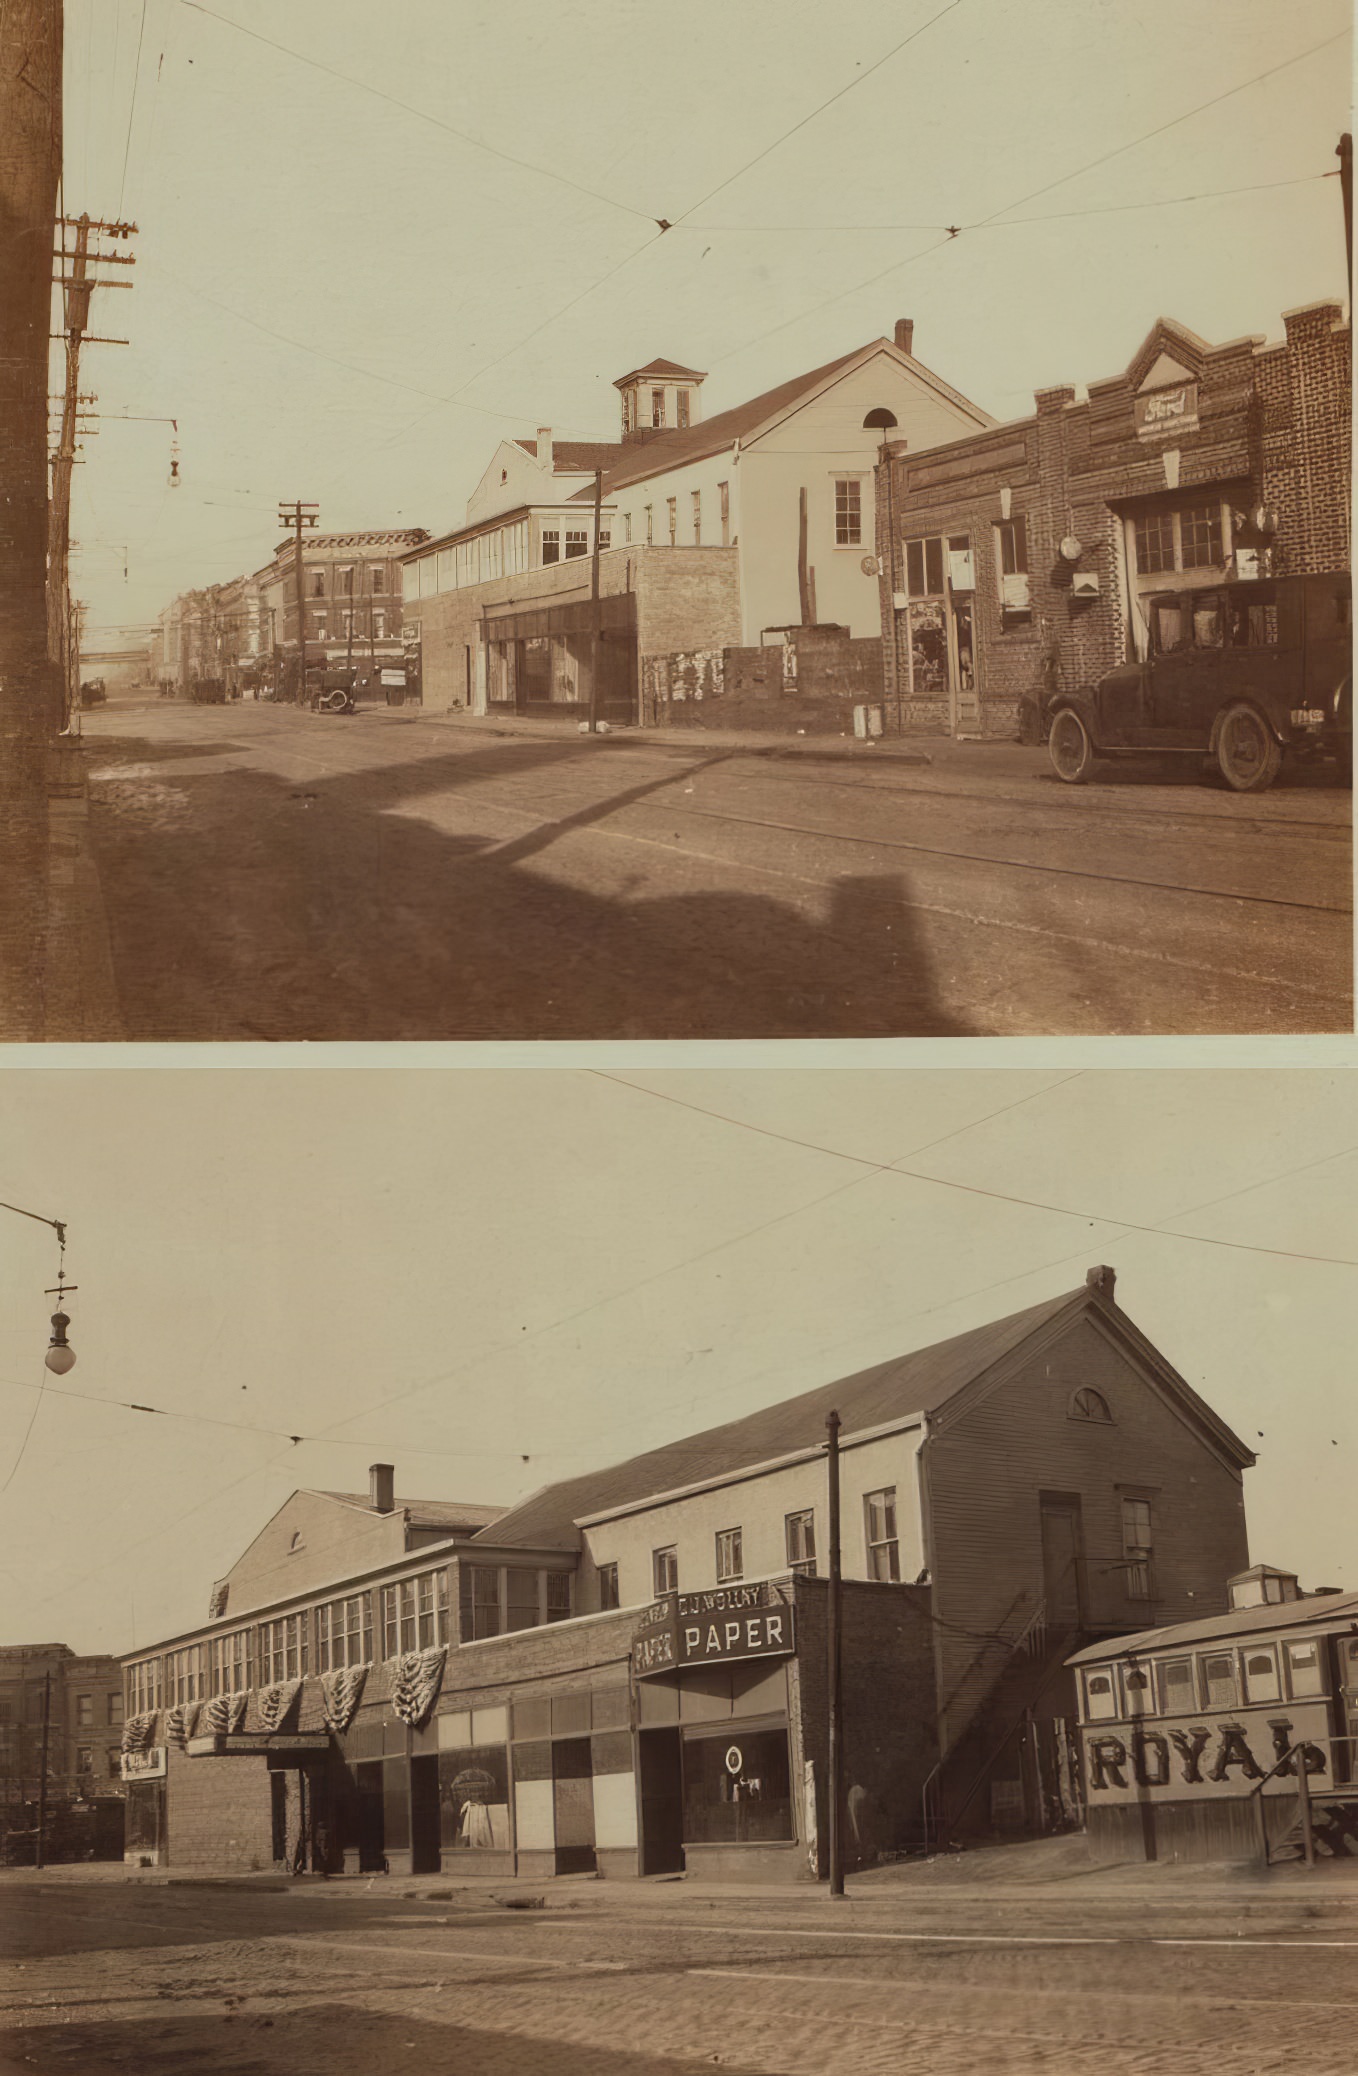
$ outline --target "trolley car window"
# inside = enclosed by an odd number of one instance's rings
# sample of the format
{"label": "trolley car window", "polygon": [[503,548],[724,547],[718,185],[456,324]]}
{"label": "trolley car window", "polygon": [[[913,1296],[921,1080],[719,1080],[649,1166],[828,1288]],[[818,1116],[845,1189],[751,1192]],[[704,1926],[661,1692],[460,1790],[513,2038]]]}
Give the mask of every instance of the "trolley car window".
{"label": "trolley car window", "polygon": [[1196,1708],[1196,1695],[1192,1659],[1184,1658],[1163,1662],[1160,1669],[1161,1690],[1161,1709],[1164,1714],[1190,1713]]}
{"label": "trolley car window", "polygon": [[1123,1677],[1126,1713],[1130,1716],[1149,1712],[1153,1708],[1149,1670],[1139,1667],[1129,1667],[1124,1670]]}
{"label": "trolley car window", "polygon": [[1281,1687],[1276,1651],[1272,1645],[1245,1649],[1244,1658],[1245,1701],[1252,1703],[1272,1702],[1281,1699]]}
{"label": "trolley car window", "polygon": [[1112,1674],[1104,1672],[1086,1674],[1087,1715],[1092,1720],[1110,1719],[1116,1717],[1117,1705]]}
{"label": "trolley car window", "polygon": [[1239,1705],[1239,1690],[1234,1653],[1206,1654],[1202,1659],[1203,1675],[1208,1707],[1234,1707]]}
{"label": "trolley car window", "polygon": [[1314,1641],[1290,1643],[1287,1647],[1290,1692],[1292,1699],[1319,1695],[1324,1692],[1318,1645]]}

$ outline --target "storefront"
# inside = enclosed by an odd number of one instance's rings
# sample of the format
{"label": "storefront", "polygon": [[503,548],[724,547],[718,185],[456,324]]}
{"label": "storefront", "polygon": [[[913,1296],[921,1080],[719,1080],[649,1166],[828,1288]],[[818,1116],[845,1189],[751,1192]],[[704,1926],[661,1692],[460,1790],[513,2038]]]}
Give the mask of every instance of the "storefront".
{"label": "storefront", "polygon": [[597,649],[599,673],[597,714],[618,726],[634,722],[637,708],[637,626],[635,593],[627,592],[593,600],[583,599],[513,611],[488,610],[482,624],[487,711],[567,719],[589,714],[593,660]]}

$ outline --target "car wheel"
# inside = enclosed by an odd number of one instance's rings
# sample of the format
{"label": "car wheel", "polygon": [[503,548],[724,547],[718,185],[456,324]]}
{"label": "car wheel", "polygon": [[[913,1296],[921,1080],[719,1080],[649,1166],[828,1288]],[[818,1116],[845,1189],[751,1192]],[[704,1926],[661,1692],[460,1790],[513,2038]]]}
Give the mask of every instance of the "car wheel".
{"label": "car wheel", "polygon": [[1068,784],[1084,783],[1090,775],[1094,759],[1093,745],[1084,721],[1074,710],[1067,708],[1058,711],[1053,720],[1048,741],[1049,755],[1056,775]]}
{"label": "car wheel", "polygon": [[1218,765],[1223,778],[1233,790],[1245,792],[1265,789],[1273,783],[1281,766],[1282,750],[1263,719],[1253,707],[1240,704],[1228,708],[1220,721],[1217,742]]}

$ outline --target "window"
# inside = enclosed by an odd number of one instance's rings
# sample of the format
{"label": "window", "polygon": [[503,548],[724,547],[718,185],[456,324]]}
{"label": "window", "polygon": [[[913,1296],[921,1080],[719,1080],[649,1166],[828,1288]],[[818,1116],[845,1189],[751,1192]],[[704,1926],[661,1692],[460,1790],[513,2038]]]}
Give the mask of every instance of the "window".
{"label": "window", "polygon": [[542,565],[554,564],[560,561],[560,530],[556,527],[549,528],[542,528]]}
{"label": "window", "polygon": [[386,630],[386,615],[382,609],[376,609],[372,616],[374,638],[380,640],[385,638]]}
{"label": "window", "polygon": [[338,580],[337,588],[343,595],[352,596],[354,592],[354,570],[352,566],[341,566],[337,572]]}
{"label": "window", "polygon": [[122,1700],[120,1695],[111,1691],[106,1696],[106,1726],[116,1726],[122,1720]]}
{"label": "window", "polygon": [[352,635],[354,626],[354,615],[352,611],[347,610],[341,615],[342,623],[341,633],[344,639],[348,640]]}
{"label": "window", "polygon": [[1166,1714],[1194,1712],[1197,1704],[1192,1658],[1163,1661],[1160,1670],[1161,1711]]}
{"label": "window", "polygon": [[906,542],[907,590],[912,598],[942,595],[944,590],[944,550],[942,537],[935,537]]}
{"label": "window", "polygon": [[716,1575],[718,1583],[739,1580],[743,1575],[742,1531],[739,1527],[717,1532],[716,1539]]}
{"label": "window", "polygon": [[317,569],[312,572],[310,594],[311,598],[323,598],[325,594],[325,581],[324,570]]}
{"label": "window", "polygon": [[665,423],[664,398],[664,388],[656,388],[651,390],[651,424],[653,428],[663,427]]}
{"label": "window", "polygon": [[315,614],[313,618],[313,637],[319,641],[324,641],[327,636],[327,623],[325,614]]}
{"label": "window", "polygon": [[1193,646],[1197,648],[1220,648],[1224,646],[1225,620],[1223,600],[1219,594],[1209,593],[1204,596],[1194,595],[1191,601],[1192,633]]}
{"label": "window", "polygon": [[788,1733],[783,1727],[749,1730],[730,1724],[719,1733],[685,1738],[683,1749],[683,1841],[690,1844],[793,1839]]}
{"label": "window", "polygon": [[701,491],[695,489],[691,494],[693,537],[693,542],[695,546],[701,545],[701,530],[702,526],[701,509]]}
{"label": "window", "polygon": [[510,1633],[539,1626],[539,1576],[537,1572],[510,1567],[506,1572],[506,1628]]}
{"label": "window", "polygon": [[611,545],[611,532],[608,526],[602,524],[599,531],[599,548],[601,553],[609,549]]}
{"label": "window", "polygon": [[206,1651],[204,1645],[187,1646],[166,1655],[166,1699],[169,1706],[186,1705],[206,1698]]}
{"label": "window", "polygon": [[76,1771],[81,1774],[91,1772],[93,1767],[93,1747],[85,1745],[77,1747],[77,1758]]}
{"label": "window", "polygon": [[1209,1708],[1235,1707],[1239,1705],[1239,1693],[1234,1652],[1204,1655],[1201,1661],[1206,1703]]}
{"label": "window", "polygon": [[648,545],[653,544],[653,507],[649,504],[644,508],[645,520],[645,538]]}
{"label": "window", "polygon": [[1102,1423],[1110,1423],[1111,1416],[1107,1402],[1101,1393],[1091,1387],[1081,1387],[1072,1394],[1069,1406],[1069,1418]]}
{"label": "window", "polygon": [[317,1669],[320,1673],[373,1662],[373,1644],[371,1604],[366,1593],[323,1605],[317,1609]]}
{"label": "window", "polygon": [[1281,1682],[1276,1648],[1271,1644],[1247,1647],[1243,1654],[1244,1696],[1247,1703],[1266,1703],[1281,1700]]}
{"label": "window", "polygon": [[672,547],[677,546],[677,497],[667,498],[667,516],[669,543]]}
{"label": "window", "polygon": [[620,1607],[618,1568],[617,1561],[598,1566],[598,1593],[600,1610],[613,1609]]}
{"label": "window", "polygon": [[1151,513],[1137,519],[1134,528],[1138,571],[1143,574],[1158,574],[1175,570],[1173,514],[1168,513]]}
{"label": "window", "polygon": [[273,1685],[305,1677],[309,1669],[308,1620],[307,1615],[293,1615],[260,1624],[259,1675],[262,1684]]}
{"label": "window", "polygon": [[1218,566],[1223,560],[1222,514],[1219,504],[1206,503],[1187,507],[1180,516],[1182,567],[1188,569]]}
{"label": "window", "polygon": [[[546,1572],[545,1577],[545,1610],[547,1623],[569,1619],[572,1611],[571,1600],[571,1574],[564,1572]],[[617,1605],[617,1565],[613,1564],[614,1579],[613,1584],[614,1598],[613,1605]]]}
{"label": "window", "polygon": [[1318,1646],[1315,1642],[1300,1642],[1287,1644],[1290,1694],[1292,1698],[1304,1698],[1321,1694],[1324,1690]]}
{"label": "window", "polygon": [[76,1721],[78,1727],[92,1727],[94,1723],[94,1697],[88,1693],[77,1696],[76,1711]]}
{"label": "window", "polygon": [[370,589],[373,594],[383,593],[387,590],[386,571],[383,565],[371,565],[370,572]]}
{"label": "window", "polygon": [[497,530],[480,538],[480,574],[483,581],[496,579],[503,575],[503,531]]}
{"label": "window", "polygon": [[1117,1713],[1117,1702],[1113,1678],[1110,1672],[1092,1672],[1085,1675],[1086,1697],[1086,1712],[1089,1720],[1104,1720],[1116,1718]]}
{"label": "window", "polygon": [[[250,1631],[243,1629],[212,1640],[209,1646],[210,1691],[213,1695],[243,1692],[253,1683],[250,1648]],[[299,1619],[305,1622],[309,1619],[305,1616]]]}
{"label": "window", "polygon": [[382,1588],[383,1657],[388,1658],[446,1643],[450,1640],[447,1572],[441,1568]]}
{"label": "window", "polygon": [[624,543],[630,545],[633,539],[632,522],[632,517],[630,513],[623,515],[623,533]]}
{"label": "window", "polygon": [[787,1560],[792,1572],[813,1577],[816,1571],[816,1558],[813,1509],[788,1514],[785,1518],[785,1542]]}
{"label": "window", "polygon": [[1153,1712],[1153,1701],[1151,1693],[1151,1678],[1148,1670],[1138,1666],[1124,1668],[1123,1681],[1126,1713],[1130,1716]]}
{"label": "window", "polygon": [[499,1635],[502,1629],[500,1605],[500,1572],[498,1567],[464,1565],[461,1569],[462,1590],[463,1642]]}
{"label": "window", "polygon": [[138,1715],[152,1712],[162,1707],[162,1660],[158,1657],[127,1667],[125,1673],[126,1710],[129,1715]]}
{"label": "window", "polygon": [[653,1592],[656,1597],[677,1589],[678,1582],[677,1549],[674,1545],[653,1550]]}
{"label": "window", "polygon": [[861,482],[856,478],[839,478],[835,484],[835,546],[861,546]]}
{"label": "window", "polygon": [[1125,1588],[1128,1599],[1151,1600],[1153,1596],[1152,1559],[1152,1522],[1150,1501],[1144,1498],[1124,1496],[1121,1503]]}
{"label": "window", "polygon": [[681,429],[687,428],[690,423],[690,392],[686,389],[677,389],[675,394],[677,426]]}
{"label": "window", "polygon": [[1026,518],[1021,514],[999,523],[996,529],[996,564],[1002,610],[1010,612],[1026,612],[1030,605]]}
{"label": "window", "polygon": [[565,535],[565,559],[581,558],[589,553],[589,537],[586,529],[567,529]]}
{"label": "window", "polygon": [[883,1581],[898,1581],[900,1577],[896,1506],[896,1490],[894,1486],[864,1495],[868,1575],[871,1579]]}
{"label": "window", "polygon": [[1135,516],[1133,527],[1137,571],[1142,576],[1221,567],[1226,558],[1223,512],[1218,500],[1195,503],[1179,509],[1152,511]]}
{"label": "window", "polygon": [[721,532],[721,545],[730,546],[730,488],[729,481],[718,483],[719,509]]}

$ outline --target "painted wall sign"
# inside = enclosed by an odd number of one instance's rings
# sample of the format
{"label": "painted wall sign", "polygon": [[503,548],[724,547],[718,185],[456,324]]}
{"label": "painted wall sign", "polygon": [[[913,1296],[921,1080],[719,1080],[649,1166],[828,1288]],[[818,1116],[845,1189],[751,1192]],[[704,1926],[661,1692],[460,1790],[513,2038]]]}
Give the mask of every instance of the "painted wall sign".
{"label": "painted wall sign", "polygon": [[[1155,1719],[1138,1725],[1119,1724],[1106,1729],[1084,1728],[1085,1774],[1091,1802],[1178,1801],[1241,1795],[1261,1780],[1295,1746],[1304,1742],[1308,1777],[1328,1773],[1325,1709],[1288,1704],[1263,1720],[1257,1716],[1212,1721]],[[1269,1783],[1263,1793],[1293,1793],[1298,1760],[1293,1757]]]}
{"label": "painted wall sign", "polygon": [[1174,386],[1147,392],[1133,398],[1135,427],[1139,437],[1145,439],[1169,436],[1198,429],[1198,384],[1191,381]]}
{"label": "painted wall sign", "polygon": [[156,1746],[142,1751],[126,1751],[120,1754],[120,1776],[125,1781],[165,1777],[167,1772],[167,1746]]}
{"label": "painted wall sign", "polygon": [[787,1654],[795,1648],[793,1607],[775,1595],[768,1581],[722,1587],[694,1593],[665,1595],[646,1610],[633,1637],[634,1670],[642,1676],[694,1664]]}

